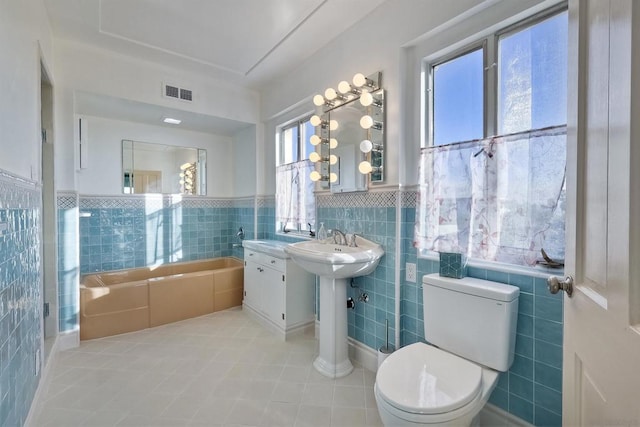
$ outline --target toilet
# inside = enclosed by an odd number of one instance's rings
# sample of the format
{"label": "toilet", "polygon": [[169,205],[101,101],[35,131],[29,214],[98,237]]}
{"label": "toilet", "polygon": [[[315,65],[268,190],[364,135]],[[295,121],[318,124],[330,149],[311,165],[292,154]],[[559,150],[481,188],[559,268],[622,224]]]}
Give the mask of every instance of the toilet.
{"label": "toilet", "polygon": [[484,406],[496,385],[499,372],[506,372],[513,362],[514,354],[519,291],[517,287],[474,278],[459,279],[442,277],[437,274],[423,276],[424,333],[426,341],[431,344],[417,343],[406,346],[393,353],[380,365],[376,377],[374,392],[381,420],[385,426],[429,425],[434,426],[469,426],[476,423],[476,416]]}

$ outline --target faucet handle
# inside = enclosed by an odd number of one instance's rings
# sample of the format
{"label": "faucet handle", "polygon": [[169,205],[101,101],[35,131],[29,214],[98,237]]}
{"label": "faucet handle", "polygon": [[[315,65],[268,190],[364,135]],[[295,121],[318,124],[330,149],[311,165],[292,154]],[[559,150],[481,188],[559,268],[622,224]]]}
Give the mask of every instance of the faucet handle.
{"label": "faucet handle", "polygon": [[358,234],[354,233],[352,233],[349,237],[349,241],[348,246],[351,247],[358,247],[357,243],[356,242],[356,236],[360,236]]}

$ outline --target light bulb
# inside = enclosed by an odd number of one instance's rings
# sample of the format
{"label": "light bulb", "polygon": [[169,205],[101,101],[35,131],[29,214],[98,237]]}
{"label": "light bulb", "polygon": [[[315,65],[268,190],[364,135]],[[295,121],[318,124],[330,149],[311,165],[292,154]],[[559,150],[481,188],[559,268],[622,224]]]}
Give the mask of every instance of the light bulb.
{"label": "light bulb", "polygon": [[373,143],[369,140],[362,140],[360,144],[360,150],[364,153],[369,153],[373,148]]}
{"label": "light bulb", "polygon": [[332,165],[335,165],[338,161],[338,157],[334,155],[330,155],[329,159],[329,163]]}
{"label": "light bulb", "polygon": [[313,101],[314,105],[319,106],[321,106],[325,104],[325,99],[322,94],[318,94],[313,97]]}
{"label": "light bulb", "polygon": [[360,163],[358,168],[360,172],[360,173],[365,174],[371,173],[371,172],[373,169],[371,165],[368,161],[364,161]]}
{"label": "light bulb", "polygon": [[338,144],[338,143],[337,139],[333,138],[331,138],[329,142],[329,145],[330,149],[334,149],[337,148]]}
{"label": "light bulb", "polygon": [[313,115],[310,119],[310,121],[311,125],[315,127],[319,126],[322,122],[321,118],[317,115]]}
{"label": "light bulb", "polygon": [[374,122],[371,116],[367,115],[366,115],[362,117],[360,121],[360,126],[364,129],[368,129],[372,127]]}
{"label": "light bulb", "polygon": [[369,92],[364,92],[361,94],[360,101],[361,105],[366,106],[370,106],[374,101],[373,95]]}
{"label": "light bulb", "polygon": [[332,183],[337,181],[338,179],[338,175],[335,173],[330,173],[329,179]]}
{"label": "light bulb", "polygon": [[317,135],[312,135],[310,138],[310,143],[314,146],[318,145],[323,140]]}
{"label": "light bulb", "polygon": [[185,174],[181,172],[179,175],[180,178],[184,178]]}
{"label": "light bulb", "polygon": [[325,98],[329,100],[333,100],[337,98],[337,94],[335,90],[332,88],[327,88],[325,91]]}
{"label": "light bulb", "polygon": [[367,80],[365,76],[361,73],[356,73],[358,74],[355,74],[352,81],[353,81],[353,83],[356,87],[360,87],[364,86],[367,82]]}
{"label": "light bulb", "polygon": [[334,130],[338,129],[339,125],[337,121],[335,120],[330,120],[329,124],[329,128],[330,130]]}
{"label": "light bulb", "polygon": [[190,167],[191,165],[192,164],[188,162],[183,164],[180,167],[181,170],[184,170]]}
{"label": "light bulb", "polygon": [[314,163],[315,163],[321,160],[321,156],[316,152],[315,151],[311,153],[310,152],[309,159],[310,161]]}
{"label": "light bulb", "polygon": [[349,93],[351,90],[351,85],[346,81],[341,81],[338,85],[338,91],[343,94]]}
{"label": "light bulb", "polygon": [[320,173],[316,171],[312,171],[310,174],[310,179],[315,182],[320,180],[321,179],[321,175]]}
{"label": "light bulb", "polygon": [[184,185],[185,181],[184,180],[180,180],[179,183],[180,185]]}

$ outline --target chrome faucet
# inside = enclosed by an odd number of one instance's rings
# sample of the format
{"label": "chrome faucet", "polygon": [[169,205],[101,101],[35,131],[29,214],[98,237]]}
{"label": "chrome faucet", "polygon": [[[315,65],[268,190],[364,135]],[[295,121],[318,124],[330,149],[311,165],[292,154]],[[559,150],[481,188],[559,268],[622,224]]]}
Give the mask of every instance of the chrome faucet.
{"label": "chrome faucet", "polygon": [[349,241],[348,246],[351,247],[358,247],[357,243],[356,242],[356,236],[359,236],[355,233],[354,233],[350,235],[349,236]]}
{"label": "chrome faucet", "polygon": [[[334,243],[339,245],[343,245],[346,246],[347,244],[347,239],[345,233],[338,229],[333,229],[332,231]],[[337,237],[339,236],[341,237],[338,241]]]}

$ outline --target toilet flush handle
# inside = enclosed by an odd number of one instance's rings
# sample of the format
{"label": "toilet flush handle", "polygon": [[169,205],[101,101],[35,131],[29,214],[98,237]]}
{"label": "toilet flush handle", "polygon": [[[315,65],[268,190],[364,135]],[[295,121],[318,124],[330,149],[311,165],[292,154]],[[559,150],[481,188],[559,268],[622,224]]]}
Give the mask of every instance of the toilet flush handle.
{"label": "toilet flush handle", "polygon": [[566,292],[568,297],[572,297],[573,291],[573,284],[574,280],[572,276],[568,275],[562,280],[555,276],[550,276],[547,280],[548,288],[551,294],[557,294],[560,289]]}

